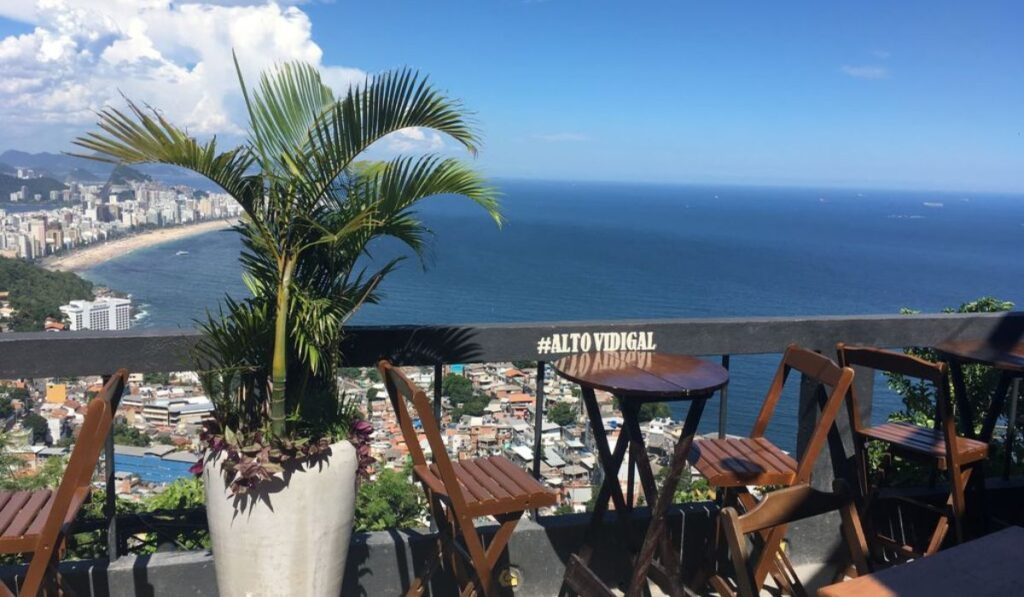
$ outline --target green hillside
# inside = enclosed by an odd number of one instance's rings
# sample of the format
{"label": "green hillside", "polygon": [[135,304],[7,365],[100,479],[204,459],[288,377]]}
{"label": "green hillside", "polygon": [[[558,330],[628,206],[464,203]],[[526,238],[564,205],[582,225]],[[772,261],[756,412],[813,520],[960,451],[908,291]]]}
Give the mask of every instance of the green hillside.
{"label": "green hillside", "polygon": [[47,177],[28,179],[21,179],[5,174],[0,174],[0,203],[8,202],[11,193],[19,191],[23,185],[27,188],[27,196],[24,201],[28,202],[33,200],[34,194],[39,193],[44,201],[49,201],[49,191],[54,190],[62,191],[67,188],[64,184],[56,180]]}
{"label": "green hillside", "polygon": [[10,326],[13,331],[41,331],[45,318],[51,316],[60,319],[59,306],[75,299],[91,299],[93,295],[93,284],[72,273],[62,272],[51,272],[24,260],[0,258],[0,291],[9,291],[11,306],[18,311],[13,317]]}

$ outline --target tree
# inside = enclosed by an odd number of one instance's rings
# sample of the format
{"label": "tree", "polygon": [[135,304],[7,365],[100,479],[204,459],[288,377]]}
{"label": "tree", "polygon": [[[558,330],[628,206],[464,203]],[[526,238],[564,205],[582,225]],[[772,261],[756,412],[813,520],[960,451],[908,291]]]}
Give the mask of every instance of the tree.
{"label": "tree", "polygon": [[450,398],[453,404],[460,404],[468,400],[473,397],[474,390],[471,381],[467,378],[461,375],[455,374],[447,374],[442,381],[442,393]]}
{"label": "tree", "polygon": [[[900,375],[887,373],[886,377],[890,388],[902,398],[904,410],[889,414],[888,420],[908,422],[927,427],[933,427],[936,413],[936,398],[930,384],[915,381]],[[987,413],[1001,373],[993,367],[977,364],[964,364],[962,367],[967,397],[976,413]],[[916,484],[929,481],[929,471],[897,457],[893,460],[890,478],[894,484]],[[944,313],[986,313],[1010,311],[1015,304],[988,296],[961,304],[955,308],[944,308]],[[872,470],[880,470],[882,460],[888,456],[882,442],[869,442],[868,455]],[[908,354],[931,361],[940,361],[940,355],[931,348],[910,347],[903,350]],[[992,443],[990,457],[993,461],[999,462],[1005,449],[1004,443],[996,437]],[[984,418],[979,416],[975,423],[975,433],[979,432]],[[1016,463],[1024,461],[1024,451],[1018,447]],[[913,315],[920,311],[903,308],[900,314]],[[948,390],[951,397],[955,396],[951,386]]]}
{"label": "tree", "polygon": [[371,402],[378,399],[378,389],[374,387],[371,387],[367,390],[366,395],[367,401]]}
{"label": "tree", "polygon": [[537,365],[537,361],[525,360],[518,360],[512,362],[513,366],[517,369],[525,371],[532,369],[536,369]]}
{"label": "tree", "polygon": [[[142,512],[172,512],[205,510],[205,493],[202,478],[178,478],[161,492],[146,499],[142,508]],[[210,545],[209,533],[203,525],[182,525],[170,529],[166,529],[159,535],[152,533],[146,538],[145,547],[139,550],[139,553],[151,553],[159,547],[158,543],[162,542],[173,543],[176,550],[191,550],[208,549]]]}
{"label": "tree", "polygon": [[9,301],[15,312],[10,321],[10,326],[13,331],[41,331],[47,316],[62,320],[63,316],[58,307],[76,299],[91,299],[93,295],[93,284],[69,272],[52,272],[21,259],[0,258],[0,289],[10,291]]}
{"label": "tree", "polygon": [[10,452],[10,438],[5,434],[0,431],[0,486],[7,490],[12,488],[8,485],[14,482],[19,472],[25,466],[25,462]]}
{"label": "tree", "polygon": [[[707,501],[711,501],[715,499],[715,490],[711,488],[707,480],[702,477],[689,475],[684,471],[679,478],[673,500],[674,503],[681,503]],[[655,476],[656,482],[659,488],[663,485],[666,476],[669,471],[669,467],[662,467]]]}
{"label": "tree", "polygon": [[66,458],[58,457],[48,457],[42,464],[34,474],[23,476],[19,478],[18,489],[27,490],[33,490],[50,488],[51,489],[55,488],[60,484],[67,462]]}
{"label": "tree", "polygon": [[32,429],[32,444],[46,443],[50,434],[48,425],[46,419],[34,412],[29,412],[21,421],[24,428]]}
{"label": "tree", "polygon": [[143,382],[147,385],[158,385],[165,386],[170,384],[170,373],[150,372],[143,374]]}
{"label": "tree", "polygon": [[464,415],[473,416],[481,416],[485,413],[486,406],[491,402],[488,397],[481,395],[474,395],[460,403],[453,409],[453,418],[458,419]]}
{"label": "tree", "polygon": [[554,511],[554,515],[564,515],[576,513],[571,503],[567,502],[563,502],[556,507]]}
{"label": "tree", "polygon": [[30,405],[30,395],[27,388],[10,386],[4,385],[0,385],[0,419],[5,419],[11,416],[14,412],[12,401],[16,400],[20,401],[23,405]]}
{"label": "tree", "polygon": [[146,434],[129,425],[119,420],[115,422],[113,431],[114,443],[120,445],[143,447],[147,447],[151,445],[151,440]]}
{"label": "tree", "polygon": [[373,482],[360,484],[356,501],[355,527],[359,531],[377,531],[398,528],[407,528],[420,525],[426,513],[424,499],[418,485],[411,482],[411,466],[407,465],[401,472],[387,469],[381,471]]}
{"label": "tree", "polygon": [[22,474],[26,463],[15,455],[10,453],[9,440],[6,435],[0,434],[0,489],[20,491],[50,488],[54,488],[60,483],[66,463],[64,458],[52,457],[45,460],[40,468],[33,474]]}
{"label": "tree", "polygon": [[547,415],[548,419],[556,424],[564,427],[573,424],[578,419],[575,411],[571,405],[565,402],[558,402],[548,409]]}
{"label": "tree", "polygon": [[353,380],[358,379],[362,377],[362,369],[355,367],[343,367],[340,369],[340,373],[344,378]]}
{"label": "tree", "polygon": [[431,155],[401,157],[368,166],[359,165],[369,147],[390,134],[413,126],[446,135],[474,154],[479,140],[461,107],[414,72],[407,70],[374,75],[338,97],[312,65],[298,62],[284,63],[262,74],[256,87],[249,87],[235,64],[249,118],[248,137],[244,144],[222,152],[214,138],[202,143],[157,112],[129,101],[127,111],[108,107],[99,112],[99,129],[74,140],[85,152],[81,157],[129,165],[157,163],[187,168],[211,180],[239,203],[246,215],[235,229],[242,237],[244,279],[252,296],[239,300],[226,298],[219,312],[205,320],[195,357],[209,395],[217,402],[219,423],[240,447],[259,437],[288,446],[292,440],[347,437],[355,425],[355,416],[338,391],[335,372],[340,364],[341,330],[361,304],[377,302],[379,282],[400,262],[400,257],[371,268],[364,259],[373,240],[390,236],[421,255],[426,231],[413,210],[422,199],[437,196],[461,196],[479,204],[500,224],[496,192],[481,175],[457,159]]}
{"label": "tree", "polygon": [[380,374],[376,368],[370,368],[366,370],[366,375],[368,380],[373,383],[380,383],[382,380]]}
{"label": "tree", "polygon": [[[927,384],[916,383],[900,375],[887,375],[888,383],[893,390],[903,398],[904,410],[896,415],[901,420],[910,420],[919,424],[928,425],[932,423],[935,415],[935,397],[933,391]],[[975,412],[987,412],[1000,375],[999,371],[985,365],[965,365],[963,369],[968,398],[972,401]],[[982,297],[976,300],[965,303],[956,308],[947,308],[942,311],[948,313],[985,313],[1010,311],[1013,307],[1013,303],[990,297]],[[905,353],[935,362],[941,357],[931,348],[906,348]],[[900,314],[913,315],[919,311],[903,308]],[[977,423],[980,431],[981,419]]]}
{"label": "tree", "polygon": [[671,411],[667,403],[659,402],[648,402],[643,404],[639,410],[637,417],[639,422],[645,422],[650,421],[656,418],[667,418],[671,416]]}

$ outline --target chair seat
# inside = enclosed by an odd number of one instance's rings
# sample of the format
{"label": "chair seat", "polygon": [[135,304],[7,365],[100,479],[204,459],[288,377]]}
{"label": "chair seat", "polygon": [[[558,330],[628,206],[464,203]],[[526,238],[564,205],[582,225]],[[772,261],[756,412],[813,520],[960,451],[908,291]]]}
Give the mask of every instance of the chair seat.
{"label": "chair seat", "polygon": [[[504,457],[493,456],[456,461],[452,464],[469,511],[472,516],[493,516],[555,505],[558,499],[558,494],[547,488],[523,470]],[[441,479],[436,464],[414,466],[414,473],[437,495],[447,497],[447,492]]]}
{"label": "chair seat", "polygon": [[688,459],[701,475],[708,479],[710,485],[718,487],[737,487],[751,485],[791,485],[796,479],[797,464],[795,460],[762,436],[761,438],[712,438],[696,440],[691,448]]}
{"label": "chair seat", "polygon": [[[946,444],[944,436],[940,430],[932,429],[903,422],[889,422],[862,430],[861,435],[874,440],[884,441],[908,452],[937,459],[944,465],[944,460],[946,456]],[[988,445],[982,441],[961,437],[957,437],[957,447],[961,463],[968,463],[986,459],[988,451]]]}
{"label": "chair seat", "polygon": [[[51,509],[57,492],[47,489],[31,491],[0,491],[0,553],[25,553],[33,550]],[[68,524],[73,521],[79,509],[89,496],[88,488],[83,488],[75,493],[64,524]]]}

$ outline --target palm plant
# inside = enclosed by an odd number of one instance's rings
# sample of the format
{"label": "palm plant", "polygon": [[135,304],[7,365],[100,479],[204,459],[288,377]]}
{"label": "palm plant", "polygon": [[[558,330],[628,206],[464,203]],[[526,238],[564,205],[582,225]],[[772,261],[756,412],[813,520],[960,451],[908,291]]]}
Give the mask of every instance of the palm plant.
{"label": "palm plant", "polygon": [[330,441],[351,433],[353,414],[340,397],[335,378],[343,327],[360,304],[378,301],[377,285],[398,264],[396,259],[372,268],[364,265],[372,241],[385,236],[396,238],[419,254],[426,230],[413,211],[419,200],[436,195],[461,195],[481,205],[500,226],[497,194],[475,170],[458,160],[431,154],[372,163],[359,161],[368,147],[389,134],[412,126],[447,134],[475,156],[479,140],[462,107],[413,71],[402,70],[375,75],[336,97],[312,65],[287,62],[261,74],[255,89],[248,88],[235,61],[249,119],[248,139],[241,145],[221,151],[215,138],[201,143],[155,110],[128,101],[126,111],[108,107],[99,113],[98,128],[73,142],[91,153],[82,156],[121,164],[163,163],[186,168],[206,177],[238,201],[245,215],[235,229],[241,234],[243,278],[252,296],[241,300],[226,298],[220,310],[200,323],[204,333],[195,355],[209,393],[216,400],[219,427],[210,435],[211,447],[229,449],[238,487],[277,472],[281,461],[313,454]]}

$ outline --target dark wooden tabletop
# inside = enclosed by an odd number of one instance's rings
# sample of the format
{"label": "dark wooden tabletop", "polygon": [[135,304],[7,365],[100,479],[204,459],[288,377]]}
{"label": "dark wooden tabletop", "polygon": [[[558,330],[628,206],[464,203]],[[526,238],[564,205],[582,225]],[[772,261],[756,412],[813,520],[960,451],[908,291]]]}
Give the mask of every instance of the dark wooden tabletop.
{"label": "dark wooden tabletop", "polygon": [[720,365],[687,355],[646,352],[594,352],[568,356],[556,361],[552,366],[566,379],[591,388],[610,392],[621,398],[692,398],[705,397],[723,387],[729,380],[728,371]]}
{"label": "dark wooden tabletop", "polygon": [[818,593],[819,597],[879,597],[899,595],[960,596],[978,597],[1020,595],[1024,585],[1024,527],[1010,527],[993,534],[941,551],[934,555],[820,589]]}
{"label": "dark wooden tabletop", "polygon": [[991,365],[1004,370],[1024,372],[1024,342],[1009,346],[997,346],[985,340],[958,340],[944,342],[934,346],[939,352],[962,360]]}

